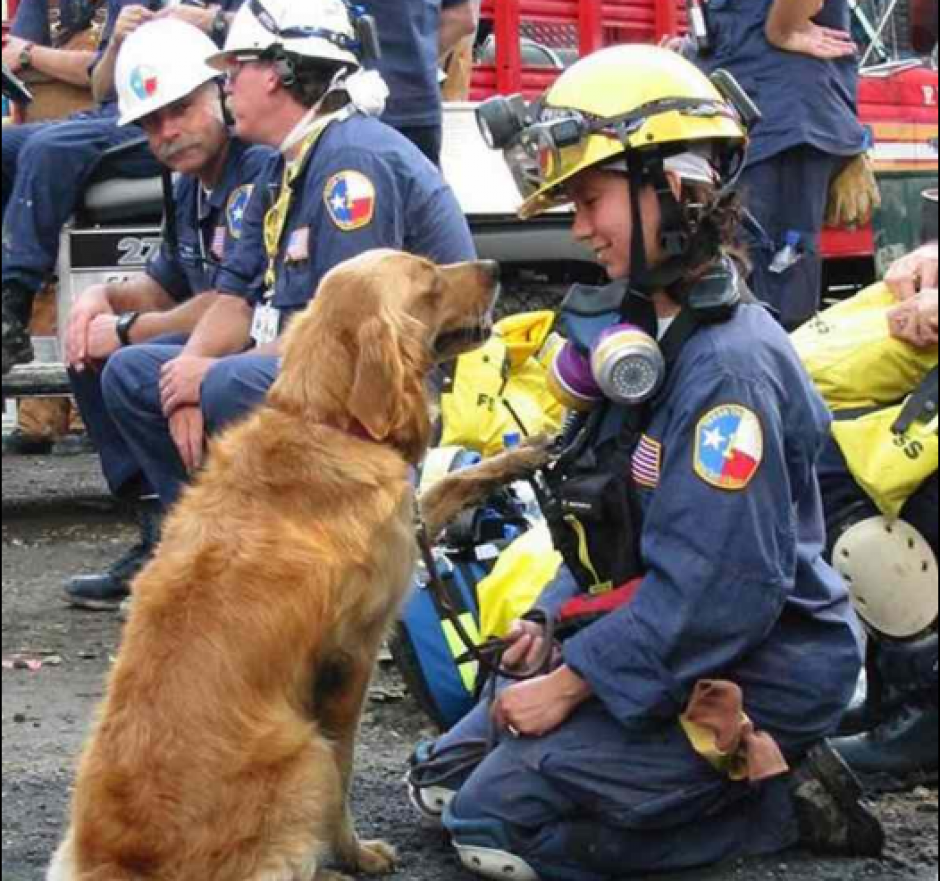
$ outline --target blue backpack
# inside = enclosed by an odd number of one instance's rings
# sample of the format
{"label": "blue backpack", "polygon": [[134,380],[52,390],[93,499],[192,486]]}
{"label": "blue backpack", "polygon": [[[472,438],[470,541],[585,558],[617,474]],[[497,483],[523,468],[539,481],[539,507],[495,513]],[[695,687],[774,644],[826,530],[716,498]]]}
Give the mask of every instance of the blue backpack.
{"label": "blue backpack", "polygon": [[[430,588],[428,575],[423,566],[416,577],[413,591],[403,610],[391,642],[392,654],[409,690],[432,720],[443,730],[449,730],[474,708],[483,686],[478,663],[468,656],[467,648]],[[528,527],[523,513],[514,497],[509,492],[501,492],[481,508],[468,512],[450,528],[435,553],[448,602],[473,640],[480,641],[480,608],[477,586],[491,574],[501,551]],[[449,470],[457,470],[479,461],[479,457],[457,454]]]}

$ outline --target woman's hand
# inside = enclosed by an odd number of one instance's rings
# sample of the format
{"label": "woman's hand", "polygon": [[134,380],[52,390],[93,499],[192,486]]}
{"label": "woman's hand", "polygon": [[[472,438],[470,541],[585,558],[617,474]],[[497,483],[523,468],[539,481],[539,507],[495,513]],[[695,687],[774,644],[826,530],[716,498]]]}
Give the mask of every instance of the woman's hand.
{"label": "woman's hand", "polygon": [[551,674],[514,685],[504,691],[496,701],[493,711],[496,727],[518,737],[542,737],[557,729],[568,720],[575,710],[592,696],[590,686],[570,669],[564,666]]}
{"label": "woman's hand", "polygon": [[[516,622],[506,640],[512,645],[504,654],[502,662],[504,668],[512,672],[518,672],[532,670],[544,656],[546,649],[546,636],[544,628],[535,622],[522,620]],[[551,667],[555,669],[560,661],[560,655],[557,651],[553,654]]]}

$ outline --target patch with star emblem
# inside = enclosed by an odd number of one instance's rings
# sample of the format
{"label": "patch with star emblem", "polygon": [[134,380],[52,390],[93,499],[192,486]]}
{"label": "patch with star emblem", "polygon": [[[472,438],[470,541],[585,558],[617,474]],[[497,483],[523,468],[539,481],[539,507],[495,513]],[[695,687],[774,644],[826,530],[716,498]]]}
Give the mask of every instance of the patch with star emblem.
{"label": "patch with star emblem", "polygon": [[368,227],[374,219],[377,198],[375,186],[370,179],[360,172],[346,171],[334,176],[326,185],[324,197],[327,208],[335,225],[344,232],[351,232]]}
{"label": "patch with star emblem", "polygon": [[241,239],[245,215],[253,193],[254,186],[249,184],[236,189],[229,198],[226,209],[226,220],[230,235],[237,240]]}
{"label": "patch with star emblem", "polygon": [[696,432],[695,471],[707,484],[726,491],[742,491],[748,487],[759,471],[763,462],[765,447],[763,426],[758,416],[751,410],[741,405],[727,405],[712,410],[700,422]]}

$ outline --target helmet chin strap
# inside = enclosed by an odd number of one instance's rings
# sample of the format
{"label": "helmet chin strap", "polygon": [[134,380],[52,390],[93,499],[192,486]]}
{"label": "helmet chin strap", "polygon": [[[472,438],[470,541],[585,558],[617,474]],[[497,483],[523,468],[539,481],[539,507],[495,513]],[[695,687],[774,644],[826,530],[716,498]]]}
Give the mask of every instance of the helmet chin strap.
{"label": "helmet chin strap", "polygon": [[[630,176],[633,230],[630,280],[632,288],[649,296],[661,291],[667,291],[683,279],[689,270],[718,256],[720,251],[716,242],[710,247],[695,247],[694,235],[683,212],[681,203],[675,195],[665,169],[664,161],[658,157],[652,160],[646,159],[636,151],[630,151],[628,158],[628,172]],[[642,192],[647,185],[652,185],[656,192],[661,214],[660,248],[665,255],[664,261],[657,266],[651,266],[648,257],[649,244],[642,211]]]}
{"label": "helmet chin strap", "polygon": [[[717,231],[708,224],[700,224],[690,220],[673,190],[661,154],[648,159],[635,151],[629,151],[627,161],[631,190],[632,233],[630,274],[627,281],[628,293],[625,314],[629,313],[631,320],[656,336],[656,313],[653,298],[657,292],[668,292],[685,313],[691,313],[696,322],[709,323],[725,321],[733,315],[742,299],[742,289],[730,264],[725,271],[717,274],[723,279],[716,289],[702,292],[699,285],[687,292],[679,284],[688,281],[690,271],[714,265],[722,260],[722,248]],[[648,236],[644,225],[642,198],[644,188],[651,185],[655,190],[660,208],[661,220],[659,246],[665,257],[659,265],[651,267],[648,255]]]}

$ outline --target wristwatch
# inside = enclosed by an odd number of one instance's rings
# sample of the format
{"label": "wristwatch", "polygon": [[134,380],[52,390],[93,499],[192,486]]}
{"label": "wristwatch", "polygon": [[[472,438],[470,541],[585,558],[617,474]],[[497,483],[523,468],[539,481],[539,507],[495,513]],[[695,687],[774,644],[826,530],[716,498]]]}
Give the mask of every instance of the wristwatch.
{"label": "wristwatch", "polygon": [[35,43],[28,43],[23,46],[19,56],[19,63],[21,71],[27,71],[32,68],[33,54],[35,47]]}
{"label": "wristwatch", "polygon": [[130,312],[123,315],[119,318],[115,328],[117,336],[123,347],[127,347],[132,345],[131,334],[133,328],[141,317],[141,313],[137,312]]}
{"label": "wristwatch", "polygon": [[219,47],[224,47],[229,31],[229,24],[227,15],[225,11],[220,9],[217,13],[212,22],[209,35]]}

